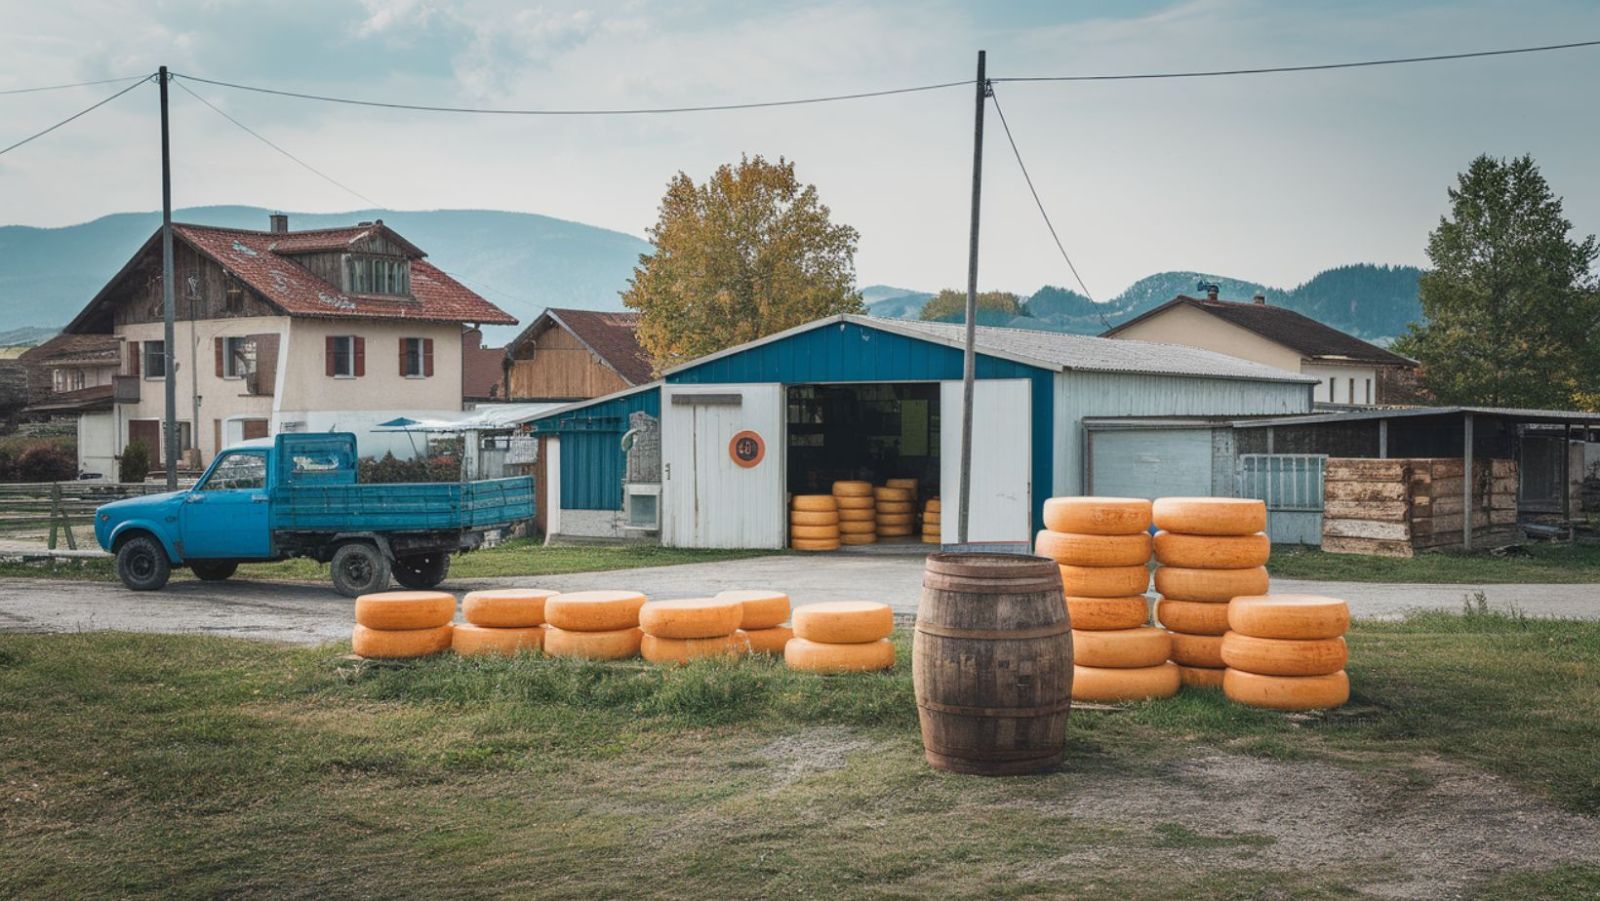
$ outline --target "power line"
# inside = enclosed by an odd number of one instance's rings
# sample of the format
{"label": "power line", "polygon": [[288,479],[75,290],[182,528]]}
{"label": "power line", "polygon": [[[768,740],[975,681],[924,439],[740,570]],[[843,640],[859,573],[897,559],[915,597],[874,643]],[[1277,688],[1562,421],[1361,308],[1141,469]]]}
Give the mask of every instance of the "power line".
{"label": "power line", "polygon": [[5,154],[61,127],[112,101],[145,83],[154,76],[147,76],[134,83],[65,119],[8,146],[0,150],[0,156]]}
{"label": "power line", "polygon": [[135,76],[128,76],[67,84],[62,84],[25,88],[8,89],[0,90],[0,95],[11,95],[24,94],[117,83],[135,80],[150,79],[150,74]]}
{"label": "power line", "polygon": [[177,86],[225,119],[245,132],[320,178],[376,208],[381,208],[382,205],[324,173],[244,124],[180,82],[175,82]]}
{"label": "power line", "polygon": [[1587,41],[1529,47],[1347,62],[1288,66],[1148,73],[1071,75],[1059,76],[1019,76],[990,78],[990,82],[1079,82],[1199,78],[1300,72],[1375,67],[1502,56],[1564,50],[1600,46],[1600,40]]}

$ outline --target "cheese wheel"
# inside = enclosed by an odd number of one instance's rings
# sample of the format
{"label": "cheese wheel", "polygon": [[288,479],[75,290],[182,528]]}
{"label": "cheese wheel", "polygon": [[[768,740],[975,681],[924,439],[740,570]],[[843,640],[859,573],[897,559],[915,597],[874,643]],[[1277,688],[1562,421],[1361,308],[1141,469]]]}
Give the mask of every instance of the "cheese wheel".
{"label": "cheese wheel", "polygon": [[914,524],[914,514],[910,513],[889,513],[879,512],[876,517],[876,521],[879,526],[909,526]]}
{"label": "cheese wheel", "polygon": [[794,608],[792,615],[792,625],[796,636],[813,642],[835,644],[864,643],[888,638],[893,631],[893,614],[889,605],[867,601],[835,601],[804,605]]}
{"label": "cheese wheel", "polygon": [[1326,675],[1342,670],[1348,658],[1347,646],[1343,637],[1301,640],[1259,638],[1229,631],[1220,641],[1220,657],[1227,667],[1261,675],[1300,676]]}
{"label": "cheese wheel", "polygon": [[1152,544],[1156,559],[1163,564],[1181,567],[1208,569],[1235,569],[1262,566],[1267,562],[1271,549],[1270,540],[1265,533],[1237,536],[1210,536],[1159,531],[1155,534]]}
{"label": "cheese wheel", "polygon": [[1236,569],[1206,569],[1160,566],[1155,571],[1155,589],[1165,597],[1179,600],[1209,602],[1226,602],[1237,596],[1266,594],[1269,587],[1269,575],[1264,566]]}
{"label": "cheese wheel", "polygon": [[862,481],[847,481],[837,481],[832,484],[831,493],[837,497],[873,497],[873,487],[870,482]]}
{"label": "cheese wheel", "polygon": [[921,543],[937,545],[942,544],[942,538],[937,532],[931,533],[924,531],[921,537]]}
{"label": "cheese wheel", "polygon": [[839,523],[838,532],[841,536],[852,535],[874,534],[877,528],[875,520],[869,519],[865,521],[853,521]]}
{"label": "cheese wheel", "polygon": [[891,478],[885,480],[885,486],[892,488],[899,488],[907,490],[914,494],[918,488],[919,480],[915,478]]}
{"label": "cheese wheel", "polygon": [[1225,669],[1218,668],[1194,667],[1178,665],[1180,683],[1185,686],[1200,688],[1221,688],[1223,684]]}
{"label": "cheese wheel", "polygon": [[1350,690],[1348,676],[1343,670],[1321,676],[1275,676],[1250,673],[1230,668],[1224,672],[1223,687],[1225,696],[1234,702],[1250,706],[1289,711],[1304,711],[1336,707],[1348,702]]}
{"label": "cheese wheel", "polygon": [[806,512],[832,512],[838,509],[836,499],[831,495],[795,495],[791,501],[791,510]]}
{"label": "cheese wheel", "polygon": [[1169,630],[1195,635],[1220,636],[1229,630],[1229,607],[1228,603],[1188,601],[1163,598],[1157,601],[1155,608],[1156,620]]}
{"label": "cheese wheel", "polygon": [[1145,626],[1118,630],[1093,631],[1073,629],[1073,661],[1084,666],[1115,668],[1139,668],[1155,666],[1169,659],[1172,645],[1169,633],[1156,627]]}
{"label": "cheese wheel", "polygon": [[358,624],[353,627],[352,640],[352,650],[358,656],[365,658],[390,659],[411,658],[437,654],[451,647],[453,626],[448,624],[434,627],[409,630],[380,630]]}
{"label": "cheese wheel", "polygon": [[641,639],[640,654],[646,661],[657,664],[681,664],[706,657],[735,657],[749,652],[750,645],[742,630],[735,633],[713,637],[684,639],[661,637],[645,633]]}
{"label": "cheese wheel", "polygon": [[1059,568],[1063,579],[1064,593],[1069,596],[1090,597],[1121,597],[1145,593],[1149,584],[1149,571],[1146,565],[1106,567],[1090,567],[1062,564]]}
{"label": "cheese wheel", "polygon": [[1200,635],[1178,632],[1170,632],[1172,650],[1169,659],[1181,666],[1211,668],[1220,670],[1225,666],[1222,655],[1223,636]]}
{"label": "cheese wheel", "polygon": [[1045,530],[1038,532],[1035,543],[1035,553],[1060,563],[1083,566],[1143,566],[1150,560],[1151,540],[1147,533],[1116,535],[1103,535],[1079,533],[1067,533]]}
{"label": "cheese wheel", "polygon": [[877,543],[877,537],[875,529],[871,532],[841,534],[839,541],[843,545],[865,545]]}
{"label": "cheese wheel", "polygon": [[546,628],[544,640],[544,651],[547,656],[557,657],[602,660],[624,659],[638,656],[643,636],[642,630],[636,627],[605,631],[570,631],[551,626]]}
{"label": "cheese wheel", "polygon": [[841,531],[837,524],[832,525],[823,525],[809,526],[801,525],[791,526],[790,532],[791,538],[809,539],[816,540],[829,540],[836,539]]}
{"label": "cheese wheel", "polygon": [[541,626],[523,627],[489,627],[468,623],[453,626],[452,647],[457,654],[465,656],[488,655],[514,655],[523,651],[539,651],[542,647],[545,630]]}
{"label": "cheese wheel", "polygon": [[839,538],[836,536],[832,538],[789,538],[789,547],[799,551],[835,551],[839,549]]}
{"label": "cheese wheel", "polygon": [[730,635],[741,626],[744,605],[738,600],[713,597],[650,601],[639,609],[638,625],[647,634],[662,638],[685,639],[709,638]]}
{"label": "cheese wheel", "polygon": [[1073,667],[1072,700],[1088,702],[1114,702],[1173,697],[1179,689],[1180,679],[1177,665],[1170,662],[1163,662],[1159,665],[1136,668],[1107,668],[1077,665]]}
{"label": "cheese wheel", "polygon": [[876,504],[876,513],[881,516],[885,514],[905,514],[909,515],[915,513],[915,505],[909,501],[883,501]]}
{"label": "cheese wheel", "polygon": [[909,502],[913,499],[909,490],[884,486],[878,486],[873,489],[873,495],[878,503],[889,502]]}
{"label": "cheese wheel", "polygon": [[394,591],[359,596],[355,602],[355,622],[370,629],[387,630],[415,630],[436,628],[450,623],[455,615],[455,597],[447,593],[434,591]]}
{"label": "cheese wheel", "polygon": [[785,625],[762,629],[742,630],[749,647],[751,653],[757,653],[775,655],[780,655],[784,653],[787,642],[793,638],[793,630]]}
{"label": "cheese wheel", "polygon": [[877,530],[878,537],[904,537],[912,535],[913,531],[913,527],[909,525],[880,525]]}
{"label": "cheese wheel", "polygon": [[852,496],[842,495],[836,496],[839,511],[856,510],[863,510],[872,511],[875,507],[876,503],[873,497],[869,494],[862,496]]}
{"label": "cheese wheel", "polygon": [[838,511],[807,511],[795,510],[790,513],[790,526],[822,526],[835,525],[841,520]]}
{"label": "cheese wheel", "polygon": [[1108,497],[1059,497],[1046,500],[1043,509],[1043,518],[1046,529],[1057,532],[1099,535],[1121,535],[1145,533],[1151,524],[1151,502],[1143,499]]}
{"label": "cheese wheel", "polygon": [[940,498],[935,497],[930,499],[925,502],[924,507],[925,511],[931,513],[937,513],[942,511]]}
{"label": "cheese wheel", "polygon": [[1259,638],[1296,639],[1326,639],[1340,637],[1347,631],[1350,617],[1348,603],[1340,599],[1310,595],[1237,596],[1228,607],[1228,622],[1233,632]]}
{"label": "cheese wheel", "polygon": [[840,524],[853,523],[861,523],[874,524],[876,520],[876,513],[872,508],[865,509],[842,509],[838,515]]}
{"label": "cheese wheel", "polygon": [[733,601],[740,604],[742,613],[739,627],[747,631],[768,629],[779,625],[789,619],[791,607],[790,597],[784,592],[770,590],[746,589],[719,592],[715,598]]}
{"label": "cheese wheel", "polygon": [[558,594],[545,602],[545,617],[548,624],[562,630],[602,632],[630,629],[637,626],[639,611],[646,601],[645,596],[636,591],[593,590]]}
{"label": "cheese wheel", "polygon": [[821,643],[801,638],[793,638],[786,643],[784,651],[785,664],[789,669],[820,673],[834,673],[884,670],[892,668],[895,662],[895,647],[887,640],[840,644]]}
{"label": "cheese wheel", "polygon": [[545,602],[559,592],[538,588],[520,589],[471,591],[462,598],[462,613],[468,623],[493,628],[522,628],[535,627],[543,624]]}
{"label": "cheese wheel", "polygon": [[1103,598],[1070,596],[1065,599],[1071,627],[1076,630],[1099,631],[1136,628],[1147,624],[1149,619],[1148,603],[1143,595]]}
{"label": "cheese wheel", "polygon": [[1242,536],[1264,531],[1266,527],[1267,515],[1264,501],[1255,499],[1207,497],[1173,497],[1156,499],[1152,506],[1152,521],[1157,528],[1177,533],[1218,536]]}

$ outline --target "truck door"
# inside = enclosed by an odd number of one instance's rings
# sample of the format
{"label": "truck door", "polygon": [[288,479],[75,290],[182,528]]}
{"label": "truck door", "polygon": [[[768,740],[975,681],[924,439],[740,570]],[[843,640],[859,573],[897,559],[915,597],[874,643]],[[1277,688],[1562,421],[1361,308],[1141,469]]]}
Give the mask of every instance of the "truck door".
{"label": "truck door", "polygon": [[270,556],[271,546],[268,516],[267,454],[259,449],[224,452],[201,482],[187,495],[180,517],[181,554],[187,559],[260,559]]}

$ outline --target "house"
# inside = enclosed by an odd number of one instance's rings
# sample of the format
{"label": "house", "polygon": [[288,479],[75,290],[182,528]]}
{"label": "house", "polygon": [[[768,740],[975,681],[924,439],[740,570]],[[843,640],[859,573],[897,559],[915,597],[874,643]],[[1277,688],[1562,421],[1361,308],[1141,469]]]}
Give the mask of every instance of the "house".
{"label": "house", "polygon": [[177,382],[177,439],[189,465],[200,466],[223,446],[284,431],[353,431],[363,455],[412,453],[411,435],[374,431],[375,425],[396,417],[459,414],[463,406],[463,328],[516,324],[516,320],[426,261],[424,252],[378,220],[341,228],[289,231],[287,216],[274,214],[266,231],[173,224],[176,313],[175,348],[164,342],[161,237],[159,229],[63,330],[68,336],[110,336],[120,348],[112,411],[116,455],[129,441],[145,441],[160,464],[165,380],[170,370]]}
{"label": "house", "polygon": [[1191,345],[1314,377],[1317,381],[1316,402],[1342,405],[1365,406],[1413,402],[1416,362],[1288,309],[1267,304],[1259,293],[1250,303],[1219,300],[1214,289],[1203,299],[1181,295],[1109,330],[1102,337]]}
{"label": "house", "polygon": [[507,396],[514,401],[572,401],[603,396],[651,381],[654,367],[636,337],[640,314],[552,308],[546,310],[507,346]]}
{"label": "house", "polygon": [[463,401],[468,404],[503,402],[506,398],[505,387],[506,347],[484,347],[482,329],[470,328],[462,331],[462,385]]}
{"label": "house", "polygon": [[19,358],[27,372],[29,405],[23,412],[28,415],[46,418],[71,418],[76,420],[79,471],[114,475],[118,450],[113,412],[113,382],[121,366],[119,343],[114,336],[105,334],[67,334],[63,333],[23,353]]}

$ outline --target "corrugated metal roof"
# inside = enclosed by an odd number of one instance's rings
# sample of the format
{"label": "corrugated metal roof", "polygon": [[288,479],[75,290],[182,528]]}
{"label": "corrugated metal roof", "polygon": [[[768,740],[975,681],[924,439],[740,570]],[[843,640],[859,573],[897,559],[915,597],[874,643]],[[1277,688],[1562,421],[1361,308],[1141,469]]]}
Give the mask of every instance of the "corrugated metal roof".
{"label": "corrugated metal roof", "polygon": [[1523,420],[1529,422],[1560,422],[1600,424],[1600,412],[1564,411],[1521,408],[1505,408],[1474,406],[1446,406],[1442,407],[1395,407],[1316,413],[1275,418],[1234,422],[1238,426],[1279,426],[1308,425],[1332,422],[1367,421],[1470,414]]}

